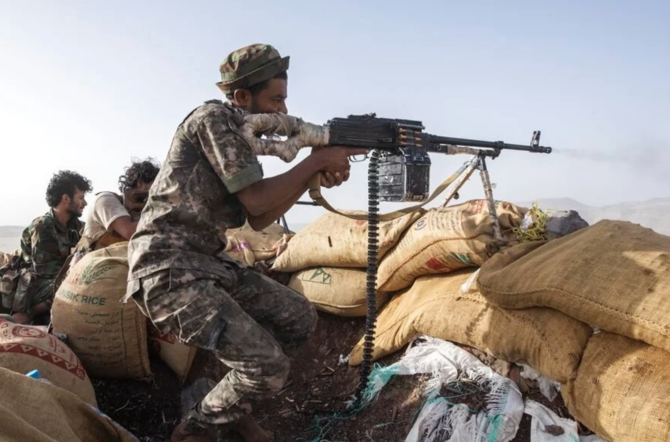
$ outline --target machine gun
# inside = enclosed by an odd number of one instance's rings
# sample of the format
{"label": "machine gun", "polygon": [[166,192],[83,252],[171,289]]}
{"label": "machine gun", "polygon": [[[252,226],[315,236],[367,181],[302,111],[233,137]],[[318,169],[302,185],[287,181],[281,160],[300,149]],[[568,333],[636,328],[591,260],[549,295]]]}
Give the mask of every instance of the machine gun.
{"label": "machine gun", "polygon": [[346,118],[334,118],[327,123],[329,130],[329,145],[336,145],[366,148],[380,151],[379,172],[381,179],[379,196],[381,201],[396,202],[427,201],[430,191],[430,168],[431,164],[429,153],[456,154],[471,154],[480,158],[485,169],[485,157],[495,158],[499,156],[502,150],[515,150],[536,153],[551,153],[552,148],[539,145],[541,132],[535,130],[530,145],[508,144],[502,141],[493,142],[440,136],[424,133],[422,122],[409,120],[378,118],[375,113],[365,115],[353,115]]}
{"label": "machine gun", "polygon": [[[306,123],[294,117],[273,115],[253,115],[245,117],[246,129],[244,137],[258,155],[268,154],[278,156],[288,161],[294,158],[300,148],[308,146],[317,147],[339,146],[372,150],[368,172],[368,213],[364,215],[344,214],[331,207],[320,192],[320,175],[310,181],[310,196],[314,202],[330,211],[353,219],[368,219],[368,261],[366,287],[367,305],[365,335],[359,385],[353,405],[357,407],[367,386],[371,368],[376,320],[376,287],[378,259],[378,221],[393,219],[415,211],[435,198],[465,173],[452,192],[442,203],[442,207],[446,206],[452,198],[457,199],[459,190],[475,171],[479,169],[490,215],[495,243],[499,247],[505,244],[496,213],[496,208],[486,162],[487,158],[496,159],[504,149],[536,153],[551,153],[553,148],[540,145],[540,131],[534,131],[529,145],[508,144],[501,141],[484,141],[440,136],[424,133],[424,125],[419,121],[379,118],[374,113],[332,119],[322,126]],[[467,154],[473,156],[430,194],[430,152],[450,155]],[[417,205],[382,215],[378,214],[379,201],[396,202],[422,202]],[[267,140],[262,141],[256,136],[260,133],[268,135],[275,134],[290,136],[286,141]]]}
{"label": "machine gun", "polygon": [[[537,153],[551,153],[552,149],[540,145],[540,131],[534,131],[529,145],[508,144],[501,141],[494,142],[439,136],[425,133],[423,124],[419,121],[379,118],[374,114],[331,119],[328,123],[329,131],[329,145],[335,145],[368,148],[373,150],[369,171],[368,204],[368,262],[366,288],[367,292],[367,315],[360,383],[356,396],[358,403],[367,384],[371,368],[371,360],[374,347],[374,333],[376,318],[376,306],[375,297],[376,287],[378,223],[380,218],[377,213],[379,200],[390,202],[424,202],[418,206],[412,207],[409,211],[415,210],[432,200],[468,169],[466,175],[441,205],[446,206],[451,198],[458,198],[458,191],[477,168],[480,172],[496,241],[500,246],[504,242],[498,220],[485,158],[497,158],[503,150],[513,150]],[[455,154],[472,154],[473,158],[439,186],[430,197],[430,153]],[[309,195],[316,201],[328,208],[313,179]]]}

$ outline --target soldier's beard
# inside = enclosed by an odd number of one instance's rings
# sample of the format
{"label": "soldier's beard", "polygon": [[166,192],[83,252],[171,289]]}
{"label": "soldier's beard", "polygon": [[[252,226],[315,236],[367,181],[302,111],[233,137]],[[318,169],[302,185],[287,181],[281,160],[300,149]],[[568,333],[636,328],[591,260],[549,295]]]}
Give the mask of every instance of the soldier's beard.
{"label": "soldier's beard", "polygon": [[75,204],[71,203],[67,210],[68,214],[72,217],[78,218],[82,216],[82,211],[80,211],[78,207]]}
{"label": "soldier's beard", "polygon": [[262,113],[259,106],[256,98],[252,98],[252,100],[249,109],[249,113],[255,114]]}

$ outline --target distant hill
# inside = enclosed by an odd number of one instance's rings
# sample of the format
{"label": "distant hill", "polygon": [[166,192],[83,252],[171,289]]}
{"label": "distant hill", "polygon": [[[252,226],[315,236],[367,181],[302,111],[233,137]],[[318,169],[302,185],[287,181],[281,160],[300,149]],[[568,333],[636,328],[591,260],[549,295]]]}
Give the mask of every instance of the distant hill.
{"label": "distant hill", "polygon": [[[576,210],[589,224],[593,224],[600,220],[605,219],[628,221],[650,228],[659,233],[670,236],[670,198],[662,198],[633,202],[626,202],[613,205],[597,207],[587,205],[570,198],[549,198],[538,200],[540,208],[558,210]],[[309,224],[289,221],[289,228],[296,233]],[[533,204],[533,201],[515,202],[518,206],[529,207]]]}
{"label": "distant hill", "polygon": [[[636,202],[627,202],[600,207],[588,206],[568,198],[558,198],[554,199],[541,199],[537,201],[541,209],[568,210],[576,210],[590,225],[602,219],[621,220],[636,223],[665,235],[670,235],[670,198],[660,198]],[[521,206],[530,207],[533,201],[514,203]]]}

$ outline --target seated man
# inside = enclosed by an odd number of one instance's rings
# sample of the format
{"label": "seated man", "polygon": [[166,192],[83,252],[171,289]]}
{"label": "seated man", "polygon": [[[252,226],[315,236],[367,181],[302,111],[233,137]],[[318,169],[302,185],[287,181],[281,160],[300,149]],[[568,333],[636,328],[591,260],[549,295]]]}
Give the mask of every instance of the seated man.
{"label": "seated man", "polygon": [[13,311],[12,318],[14,322],[24,324],[31,323],[34,317],[49,312],[56,289],[57,277],[80,238],[84,223],[79,220],[86,205],[85,195],[92,190],[91,182],[79,174],[69,171],[60,171],[52,177],[46,192],[46,200],[51,209],[44,215],[37,218],[24,230],[21,241],[21,254],[10,264],[3,267],[0,286],[4,305]]}
{"label": "seated man", "polygon": [[322,184],[326,187],[338,186],[349,177],[349,156],[367,153],[366,149],[327,148],[316,150],[285,173],[265,179],[259,159],[239,134],[235,117],[245,113],[286,113],[288,57],[282,58],[271,45],[256,44],[240,49],[230,54],[220,67],[222,81],[217,84],[230,101],[211,100],[190,112],[178,127],[164,163],[150,191],[146,207],[128,247],[129,269],[127,299],[132,297],[140,309],[162,333],[174,333],[182,343],[208,350],[232,370],[215,386],[193,394],[195,403],[172,434],[171,442],[211,442],[219,430],[235,429],[249,442],[272,441],[272,436],[260,428],[250,414],[259,400],[270,397],[282,389],[289,375],[290,361],[282,349],[304,343],[316,328],[317,312],[305,297],[261,274],[238,264],[224,252],[226,246],[225,229],[241,227],[247,220],[254,231],[262,230],[285,214],[307,190],[309,179],[323,171]]}
{"label": "seated man", "polygon": [[106,191],[97,193],[87,218],[82,238],[77,246],[76,255],[73,264],[87,252],[103,248],[118,242],[128,241],[135,232],[142,210],[145,206],[150,188],[159,171],[159,166],[149,159],[139,162],[134,160],[131,166],[126,168],[124,175],[120,176],[118,181],[121,195]]}

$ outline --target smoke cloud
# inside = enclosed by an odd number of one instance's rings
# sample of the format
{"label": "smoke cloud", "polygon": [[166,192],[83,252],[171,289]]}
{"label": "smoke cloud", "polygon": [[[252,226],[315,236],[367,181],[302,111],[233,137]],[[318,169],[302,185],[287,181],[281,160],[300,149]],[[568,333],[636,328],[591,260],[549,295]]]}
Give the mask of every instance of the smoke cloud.
{"label": "smoke cloud", "polygon": [[602,163],[617,163],[626,165],[636,170],[644,169],[649,170],[667,170],[670,163],[670,147],[666,144],[651,144],[638,145],[625,148],[616,148],[605,150],[562,148],[554,148],[551,154],[564,155],[576,159],[592,161]]}

